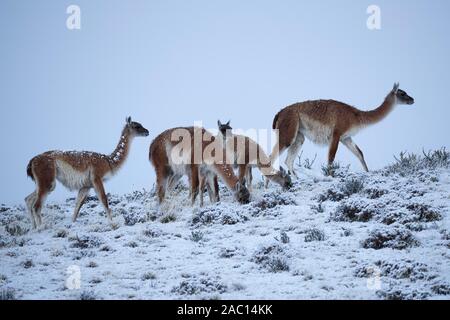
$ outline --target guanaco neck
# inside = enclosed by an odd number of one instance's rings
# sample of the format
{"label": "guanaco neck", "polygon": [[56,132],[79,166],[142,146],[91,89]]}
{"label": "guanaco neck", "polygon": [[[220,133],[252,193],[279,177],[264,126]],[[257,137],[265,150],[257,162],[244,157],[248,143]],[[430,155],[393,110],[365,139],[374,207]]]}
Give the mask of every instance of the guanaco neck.
{"label": "guanaco neck", "polygon": [[134,137],[130,132],[130,131],[126,126],[122,131],[120,139],[115,149],[108,157],[111,167],[112,171],[116,171],[123,165],[125,161],[128,156],[131,143]]}
{"label": "guanaco neck", "polygon": [[367,111],[361,111],[361,121],[363,125],[368,125],[377,123],[384,119],[393,109],[396,103],[396,99],[395,94],[394,92],[390,92],[385,99],[381,105],[377,108],[373,110]]}

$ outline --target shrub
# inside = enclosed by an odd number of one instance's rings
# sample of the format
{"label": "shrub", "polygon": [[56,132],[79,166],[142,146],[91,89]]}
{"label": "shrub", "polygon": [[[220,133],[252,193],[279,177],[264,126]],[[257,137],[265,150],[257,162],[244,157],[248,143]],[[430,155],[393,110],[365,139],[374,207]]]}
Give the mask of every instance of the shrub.
{"label": "shrub", "polygon": [[149,216],[147,213],[143,213],[142,210],[143,209],[132,207],[127,210],[123,209],[120,209],[120,212],[124,219],[124,223],[128,226],[132,226],[138,223],[144,223],[149,220]]}
{"label": "shrub", "polygon": [[263,246],[256,251],[251,259],[251,261],[256,263],[260,265],[264,268],[271,272],[278,273],[276,272],[288,271],[290,269],[284,249],[278,244],[271,245]]}
{"label": "shrub", "polygon": [[148,273],[142,274],[144,275],[140,278],[144,281],[150,280],[154,280],[156,279],[156,275],[155,274],[151,272],[146,272]]}
{"label": "shrub", "polygon": [[79,299],[82,300],[97,300],[97,298],[94,292],[90,291],[84,291],[80,293]]}
{"label": "shrub", "polygon": [[354,276],[361,277],[367,277],[374,273],[372,272],[374,267],[378,268],[381,276],[389,277],[395,279],[407,279],[413,282],[420,280],[430,280],[436,277],[436,275],[429,275],[428,266],[425,264],[409,260],[397,262],[392,262],[380,260],[374,263],[374,266],[368,265],[363,266],[357,269]]}
{"label": "shrub", "polygon": [[203,277],[201,278],[191,278],[183,281],[172,289],[171,292],[181,295],[197,295],[203,293],[223,293],[227,291],[227,286],[219,281],[219,279],[214,279],[207,277]]}
{"label": "shrub", "polygon": [[9,288],[0,288],[0,301],[11,300],[16,300],[15,291],[14,289],[7,287]]}
{"label": "shrub", "polygon": [[191,234],[190,239],[195,242],[199,242],[203,239],[204,235],[201,231],[192,231]]}
{"label": "shrub", "polygon": [[167,223],[174,222],[178,219],[177,218],[176,214],[172,213],[169,213],[165,215],[160,219],[160,222],[165,224]]}
{"label": "shrub", "polygon": [[341,185],[341,190],[344,195],[349,196],[358,193],[362,191],[364,187],[364,183],[362,179],[355,178],[351,178],[351,179],[344,180],[346,181]]}
{"label": "shrub", "polygon": [[405,249],[409,247],[418,246],[419,243],[408,229],[402,227],[396,226],[398,227],[392,227],[381,229],[375,230],[370,233],[367,239],[363,241],[362,246],[367,249],[372,248],[378,250],[384,248],[390,248],[400,250]]}
{"label": "shrub", "polygon": [[285,193],[265,193],[262,198],[253,205],[254,208],[256,208],[256,214],[258,214],[262,212],[276,207],[279,206],[296,205],[295,201],[289,194]]}
{"label": "shrub", "polygon": [[323,231],[316,228],[311,228],[307,230],[306,229],[304,241],[307,242],[320,241],[324,241],[325,239],[325,234]]}
{"label": "shrub", "polygon": [[80,236],[82,237],[75,236],[77,237],[69,238],[69,241],[73,242],[71,245],[72,248],[78,248],[82,249],[95,248],[99,247],[102,243],[102,241],[98,238],[94,236]]}
{"label": "shrub", "polygon": [[6,227],[6,231],[12,236],[21,236],[25,234],[30,230],[27,228],[22,227],[21,224],[17,223],[18,222],[14,222],[12,223],[7,225]]}
{"label": "shrub", "polygon": [[223,205],[215,205],[202,208],[194,213],[191,222],[192,225],[206,225],[210,224],[217,223],[224,225],[233,225],[238,223],[247,221],[248,217],[245,215],[245,211],[242,207],[238,208],[231,205],[221,204]]}
{"label": "shrub", "polygon": [[375,208],[373,208],[369,205],[358,200],[350,200],[342,203],[336,208],[335,212],[330,215],[330,219],[333,221],[358,222],[367,222],[371,220],[377,213]]}
{"label": "shrub", "polygon": [[386,167],[385,171],[387,174],[396,173],[402,176],[404,176],[415,173],[421,170],[426,169],[447,168],[450,164],[450,154],[444,147],[443,149],[432,151],[427,152],[423,151],[423,156],[418,155],[410,153],[401,152],[398,157],[394,155],[395,161],[391,166]]}

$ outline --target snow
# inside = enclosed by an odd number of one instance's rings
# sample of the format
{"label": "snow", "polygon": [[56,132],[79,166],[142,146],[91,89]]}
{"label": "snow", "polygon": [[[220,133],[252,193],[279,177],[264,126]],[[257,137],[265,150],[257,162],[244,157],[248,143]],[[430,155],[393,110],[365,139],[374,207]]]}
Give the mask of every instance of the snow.
{"label": "snow", "polygon": [[[109,226],[101,205],[95,197],[89,197],[76,223],[70,222],[76,199],[72,198],[62,203],[50,203],[43,209],[44,225],[40,230],[30,230],[30,221],[23,205],[0,207],[0,297],[20,299],[329,299],[450,299],[450,168],[425,169],[402,175],[386,170],[368,173],[353,173],[347,170],[332,177],[324,177],[320,171],[298,169],[299,178],[289,192],[272,183],[266,191],[261,181],[253,187],[252,203],[240,206],[225,187],[221,186],[221,202],[212,206],[207,199],[204,208],[190,206],[188,186],[181,184],[168,195],[168,201],[159,212],[154,192],[136,191],[131,194],[108,196],[118,228]],[[75,270],[80,272],[80,288],[72,288],[67,282]]]}

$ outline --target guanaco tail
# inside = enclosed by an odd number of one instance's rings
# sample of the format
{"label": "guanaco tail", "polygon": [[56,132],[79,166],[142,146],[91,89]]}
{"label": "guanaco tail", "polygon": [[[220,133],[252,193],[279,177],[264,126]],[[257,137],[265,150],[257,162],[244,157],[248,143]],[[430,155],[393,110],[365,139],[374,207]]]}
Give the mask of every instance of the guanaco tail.
{"label": "guanaco tail", "polygon": [[412,105],[415,101],[407,93],[399,88],[399,84],[396,83],[383,102],[378,108],[370,111],[363,111],[341,102],[333,100],[324,100],[308,101],[294,104],[283,109],[277,113],[273,121],[273,129],[279,129],[279,137],[278,142],[274,147],[270,158],[272,162],[287,149],[288,151],[287,157],[285,163],[288,168],[289,172],[296,176],[294,169],[294,162],[306,137],[315,144],[329,145],[328,160],[329,165],[333,163],[340,142],[350,150],[359,160],[363,166],[364,170],[368,171],[364,156],[360,148],[353,142],[352,137],[362,129],[383,119],[394,109],[395,105],[400,104]]}
{"label": "guanaco tail", "polygon": [[[176,184],[184,175],[188,176],[190,187],[191,201],[193,205],[199,192],[199,184],[202,183],[201,190],[201,196],[203,196],[203,188],[208,185],[215,190],[209,189],[211,200],[218,201],[218,188],[217,181],[214,181],[216,174],[233,193],[237,201],[241,203],[248,203],[250,196],[248,189],[239,180],[235,175],[232,166],[223,161],[223,157],[216,158],[215,152],[223,152],[223,145],[217,142],[214,136],[203,128],[191,127],[179,127],[166,130],[154,139],[150,146],[149,153],[149,159],[155,169],[156,177],[158,199],[160,204],[164,202],[166,192],[176,186]],[[182,158],[178,160],[178,154]],[[182,149],[177,149],[182,145]]]}
{"label": "guanaco tail", "polygon": [[71,190],[77,190],[78,194],[72,219],[75,222],[82,206],[88,195],[91,188],[93,187],[106,212],[108,219],[112,224],[112,216],[103,184],[104,181],[115,174],[121,167],[127,158],[132,140],[138,136],[149,136],[149,131],[143,127],[140,123],[134,122],[128,117],[116,149],[109,155],[105,155],[93,152],[83,152],[71,151],[67,152],[59,151],[49,151],[32,158],[27,167],[27,175],[36,182],[36,190],[24,199],[31,217],[32,224],[34,228],[42,224],[42,220],[41,211],[47,195],[55,189],[56,179],[67,188]]}

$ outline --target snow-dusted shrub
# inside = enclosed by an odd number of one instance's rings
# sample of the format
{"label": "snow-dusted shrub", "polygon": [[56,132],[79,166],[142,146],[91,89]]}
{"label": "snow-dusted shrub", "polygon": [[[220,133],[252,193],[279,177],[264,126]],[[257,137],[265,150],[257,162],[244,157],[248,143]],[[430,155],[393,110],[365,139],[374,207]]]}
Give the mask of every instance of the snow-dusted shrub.
{"label": "snow-dusted shrub", "polygon": [[65,229],[60,229],[56,231],[53,237],[56,238],[66,238],[68,234],[67,230]]}
{"label": "snow-dusted shrub", "polygon": [[279,206],[296,205],[294,198],[288,193],[284,192],[280,193],[281,192],[275,193],[265,193],[262,198],[254,203],[253,207],[255,211],[255,215],[259,214],[265,211]]}
{"label": "snow-dusted shrub", "polygon": [[175,213],[168,213],[161,217],[160,222],[165,224],[168,223],[175,222],[177,219],[177,217]]}
{"label": "snow-dusted shrub", "polygon": [[386,174],[391,174],[396,173],[402,176],[409,175],[425,169],[448,168],[450,165],[450,154],[444,147],[443,149],[432,151],[427,152],[429,153],[423,152],[423,156],[410,153],[401,152],[398,157],[395,157],[395,163],[385,168],[384,170]]}
{"label": "snow-dusted shrub", "polygon": [[364,192],[370,200],[371,199],[376,199],[380,198],[389,192],[387,191],[389,190],[373,187],[375,188],[366,188],[364,191]]}
{"label": "snow-dusted shrub", "polygon": [[34,265],[34,264],[32,260],[30,259],[25,260],[23,263],[22,261],[22,266],[26,269],[28,269],[35,266]]}
{"label": "snow-dusted shrub", "polygon": [[436,277],[436,275],[430,275],[428,266],[425,264],[409,260],[396,262],[392,262],[380,260],[375,262],[373,266],[369,264],[363,266],[358,268],[355,272],[355,276],[360,277],[368,277],[373,275],[373,271],[375,267],[380,271],[380,275],[385,277],[389,277],[395,279],[407,279],[413,282],[420,280],[430,280]]}
{"label": "snow-dusted shrub", "polygon": [[6,231],[12,236],[21,236],[25,234],[29,231],[29,228],[25,226],[21,223],[17,222],[13,222],[7,225],[6,226]]}
{"label": "snow-dusted shrub", "polygon": [[320,241],[324,241],[325,239],[325,232],[317,228],[310,228],[305,231],[305,235],[304,240],[306,242]]}
{"label": "snow-dusted shrub", "polygon": [[379,220],[383,223],[389,225],[396,223],[402,224],[409,229],[415,231],[422,231],[425,227],[425,223],[441,220],[442,218],[441,214],[437,210],[426,204],[420,203],[412,203],[399,207],[393,208],[381,216]]}
{"label": "snow-dusted shrub", "polygon": [[364,187],[364,183],[363,179],[359,178],[354,178],[353,176],[353,178],[345,180],[342,184],[341,186],[341,190],[344,195],[349,196],[358,193],[362,191]]}
{"label": "snow-dusted shrub", "polygon": [[430,222],[437,221],[442,219],[442,215],[435,209],[431,208],[431,206],[426,204],[420,203],[412,203],[407,206],[407,209],[411,211],[415,216],[416,220],[419,222]]}
{"label": "snow-dusted shrub", "polygon": [[159,230],[158,230],[151,228],[147,228],[141,233],[147,237],[152,238],[156,238],[162,235],[162,232]]}
{"label": "snow-dusted shrub", "polygon": [[276,240],[277,240],[284,244],[286,244],[290,242],[290,239],[286,232],[282,231],[280,234],[279,240],[277,237]]}
{"label": "snow-dusted shrub", "polygon": [[434,293],[438,295],[450,295],[450,285],[446,283],[439,283],[432,285],[431,290]]}
{"label": "snow-dusted shrub", "polygon": [[221,248],[219,253],[219,257],[222,258],[230,258],[236,255],[238,251],[238,248],[234,247],[235,248]]}
{"label": "snow-dusted shrub", "polygon": [[6,247],[10,245],[12,240],[11,237],[0,233],[0,248]]}
{"label": "snow-dusted shrub", "polygon": [[146,274],[145,272],[141,278],[144,281],[150,280],[154,280],[156,279],[156,275],[154,273],[150,272],[146,272]]}
{"label": "snow-dusted shrub", "polygon": [[242,207],[237,207],[231,204],[224,204],[217,204],[203,208],[199,210],[194,212],[193,216],[191,221],[192,225],[205,225],[215,223],[226,225],[232,225],[237,223],[244,222],[248,220],[248,218],[245,214],[245,209],[241,206]]}
{"label": "snow-dusted shrub", "polygon": [[337,172],[340,168],[340,166],[339,162],[336,161],[331,164],[323,165],[321,167],[322,173],[326,176],[328,176],[335,177]]}
{"label": "snow-dusted shrub", "polygon": [[349,222],[366,222],[371,220],[374,216],[378,214],[378,209],[374,206],[360,199],[356,198],[352,198],[342,202],[331,215],[330,213],[330,220],[334,221]]}
{"label": "snow-dusted shrub", "polygon": [[288,258],[282,246],[278,244],[272,244],[270,245],[262,246],[252,255],[251,261],[256,263],[260,265],[264,268],[271,272],[275,273],[285,271],[289,271],[290,267],[289,268]]}
{"label": "snow-dusted shrub", "polygon": [[212,277],[203,276],[199,278],[195,277],[191,277],[186,280],[184,280],[178,285],[174,287],[170,292],[181,295],[196,295],[206,293],[225,293],[228,289],[226,285],[221,282],[218,278],[213,279]]}
{"label": "snow-dusted shrub", "polygon": [[204,236],[203,232],[199,231],[192,231],[191,234],[190,239],[195,242],[200,242],[204,237]]}
{"label": "snow-dusted shrub", "polygon": [[341,189],[335,186],[331,186],[333,187],[328,188],[324,193],[320,194],[318,198],[319,202],[330,201],[336,202],[339,201],[343,200],[346,196],[342,191]]}
{"label": "snow-dusted shrub", "polygon": [[362,242],[362,246],[367,249],[370,248],[376,249],[389,248],[401,250],[409,247],[418,246],[419,243],[409,230],[403,227],[399,226],[389,227],[375,230],[370,233],[367,239]]}
{"label": "snow-dusted shrub", "polygon": [[7,288],[0,288],[0,301],[11,300],[16,300],[15,291],[13,288],[5,287]]}
{"label": "snow-dusted shrub", "polygon": [[93,291],[82,291],[80,294],[79,299],[82,300],[98,300],[98,299]]}
{"label": "snow-dusted shrub", "polygon": [[69,241],[72,242],[71,246],[69,247],[75,248],[86,249],[91,248],[95,248],[99,247],[102,243],[102,242],[98,237],[86,235],[84,235],[80,237],[78,236],[69,238]]}
{"label": "snow-dusted shrub", "polygon": [[120,212],[124,219],[124,221],[125,225],[129,226],[133,226],[137,223],[144,223],[149,220],[149,215],[144,212],[143,213],[141,208],[131,207],[126,210],[124,209],[120,209]]}
{"label": "snow-dusted shrub", "polygon": [[429,297],[431,293],[422,291],[407,289],[403,290],[395,289],[395,285],[393,287],[386,290],[381,290],[376,293],[380,298],[387,300],[423,300]]}

